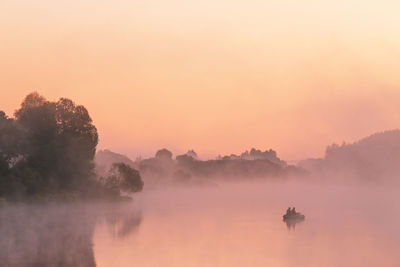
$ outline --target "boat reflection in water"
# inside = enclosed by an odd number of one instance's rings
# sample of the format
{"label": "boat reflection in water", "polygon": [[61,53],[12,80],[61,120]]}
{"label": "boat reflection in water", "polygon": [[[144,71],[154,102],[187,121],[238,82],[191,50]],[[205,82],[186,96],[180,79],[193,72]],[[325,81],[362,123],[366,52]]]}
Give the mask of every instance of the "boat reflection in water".
{"label": "boat reflection in water", "polygon": [[295,229],[296,224],[299,223],[303,222],[305,220],[305,216],[302,214],[298,212],[296,212],[295,208],[292,209],[288,208],[287,212],[283,216],[283,221],[286,223],[288,230]]}

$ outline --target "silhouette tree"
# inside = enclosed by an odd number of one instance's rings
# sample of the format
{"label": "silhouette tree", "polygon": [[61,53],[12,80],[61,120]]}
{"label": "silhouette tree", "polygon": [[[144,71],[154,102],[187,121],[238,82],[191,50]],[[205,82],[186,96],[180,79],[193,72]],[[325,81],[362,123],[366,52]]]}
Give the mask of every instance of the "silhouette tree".
{"label": "silhouette tree", "polygon": [[198,159],[198,157],[197,153],[193,150],[187,150],[189,151],[185,154],[193,158],[194,159]]}
{"label": "silhouette tree", "polygon": [[171,152],[168,150],[164,148],[165,149],[161,149],[157,151],[155,157],[162,160],[172,160],[172,152]]}
{"label": "silhouette tree", "polygon": [[105,179],[104,183],[106,188],[115,195],[119,195],[120,191],[129,193],[140,192],[143,188],[144,183],[141,178],[139,171],[132,168],[128,165],[124,163],[114,163],[111,168],[109,172],[109,176]]}
{"label": "silhouette tree", "polygon": [[66,98],[62,98],[57,102],[50,102],[36,92],[34,92],[26,96],[20,107],[15,113],[15,119],[9,118],[2,112],[0,112],[0,183],[0,195],[35,195],[45,193],[61,191],[83,191],[95,182],[93,170],[93,161],[98,141],[97,129],[93,124],[88,112],[85,107],[78,105]]}

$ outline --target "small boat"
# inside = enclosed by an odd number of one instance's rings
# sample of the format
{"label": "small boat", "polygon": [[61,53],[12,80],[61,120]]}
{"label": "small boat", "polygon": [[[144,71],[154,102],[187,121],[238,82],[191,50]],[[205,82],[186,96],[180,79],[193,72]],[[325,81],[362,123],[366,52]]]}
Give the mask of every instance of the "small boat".
{"label": "small boat", "polygon": [[297,213],[291,214],[287,214],[283,215],[283,220],[286,221],[301,221],[305,220],[305,216],[303,214],[299,213],[295,212]]}

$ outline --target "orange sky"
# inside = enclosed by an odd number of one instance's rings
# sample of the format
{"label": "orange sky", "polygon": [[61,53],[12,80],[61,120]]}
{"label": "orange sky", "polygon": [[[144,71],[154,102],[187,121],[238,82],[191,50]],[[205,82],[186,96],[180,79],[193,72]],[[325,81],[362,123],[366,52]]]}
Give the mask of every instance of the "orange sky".
{"label": "orange sky", "polygon": [[310,0],[296,1],[291,0],[201,1],[178,0],[162,1],[150,0],[130,1],[126,0],[40,1],[1,0],[0,5],[0,108],[10,114],[17,108],[25,95],[35,90],[52,100],[65,96],[87,107],[100,133],[100,148],[108,148],[134,157],[138,155],[152,155],[157,148],[166,147],[178,154],[193,148],[204,158],[213,157],[219,154],[238,153],[252,147],[263,149],[274,148],[283,159],[291,160],[324,155],[325,146],[333,142],[352,141],[375,132],[399,127],[400,99],[400,1],[337,0],[333,1]]}

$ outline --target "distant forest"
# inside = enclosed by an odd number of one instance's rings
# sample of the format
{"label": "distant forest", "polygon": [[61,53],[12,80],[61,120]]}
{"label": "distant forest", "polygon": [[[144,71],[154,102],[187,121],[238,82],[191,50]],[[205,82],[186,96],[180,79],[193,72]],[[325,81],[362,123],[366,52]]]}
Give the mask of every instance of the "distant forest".
{"label": "distant forest", "polygon": [[97,172],[101,174],[110,167],[112,163],[122,162],[140,171],[144,181],[148,186],[165,183],[210,184],[218,180],[230,181],[247,180],[257,178],[272,180],[277,179],[281,180],[290,177],[313,178],[313,180],[347,181],[351,180],[366,182],[370,181],[374,182],[397,181],[400,170],[400,131],[398,129],[377,133],[353,143],[348,144],[344,142],[340,145],[334,144],[327,146],[325,156],[321,158],[304,160],[295,165],[289,165],[278,157],[276,152],[270,149],[265,151],[253,148],[238,155],[233,154],[225,156],[219,156],[215,159],[207,160],[200,160],[195,151],[191,150],[184,154],[174,156],[168,149],[161,149],[152,157],[144,159],[139,158],[134,161],[123,155],[107,150],[98,151],[95,158]]}
{"label": "distant forest", "polygon": [[400,171],[400,130],[396,129],[373,134],[353,143],[333,144],[327,147],[324,158],[312,159],[301,161],[298,165],[317,175],[321,175],[327,179],[351,179],[353,178],[364,181],[393,181],[398,180],[398,175]]}
{"label": "distant forest", "polygon": [[134,161],[123,155],[107,150],[101,150],[96,153],[96,160],[97,170],[100,175],[106,171],[114,162],[122,162],[140,171],[146,185],[153,185],[165,183],[196,184],[208,185],[220,180],[231,181],[246,180],[259,178],[264,179],[279,179],[306,174],[306,171],[295,166],[289,165],[278,157],[275,151],[271,150],[262,151],[254,148],[239,155],[232,154],[225,156],[219,156],[215,159],[211,160],[200,160],[195,151],[191,150],[184,154],[178,155],[174,158],[172,152],[164,148],[157,151],[153,157],[145,159],[138,158]]}

